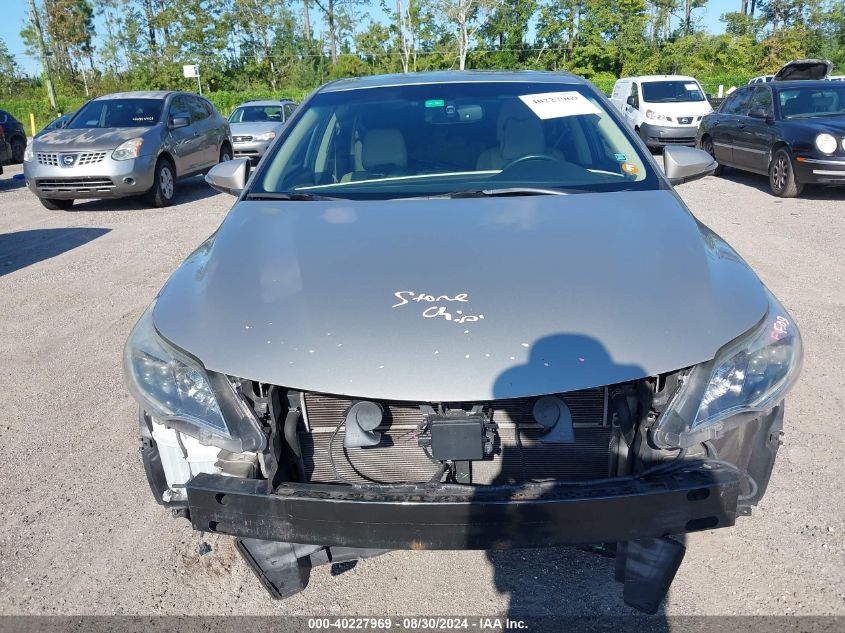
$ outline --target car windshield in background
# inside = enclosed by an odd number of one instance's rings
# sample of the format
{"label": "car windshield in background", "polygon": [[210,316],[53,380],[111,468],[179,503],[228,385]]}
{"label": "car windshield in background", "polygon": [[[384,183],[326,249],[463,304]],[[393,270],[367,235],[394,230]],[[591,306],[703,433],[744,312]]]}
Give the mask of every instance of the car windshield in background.
{"label": "car windshield in background", "polygon": [[659,182],[650,165],[599,99],[586,86],[569,84],[470,82],[421,85],[408,85],[317,93],[287,131],[257,176],[250,197],[266,194],[301,194],[360,199],[376,199],[499,192],[519,187],[522,193],[575,192],[659,188]]}
{"label": "car windshield in background", "polygon": [[785,119],[799,118],[808,118],[838,116],[845,116],[845,85],[832,85],[828,87],[801,87],[782,89],[778,92],[781,112]]}
{"label": "car windshield in background", "polygon": [[146,127],[154,125],[160,120],[164,101],[160,99],[138,99],[105,99],[88,102],[73,118],[68,125],[67,129],[107,128]]}
{"label": "car windshield in background", "polygon": [[281,106],[246,106],[237,108],[230,116],[228,121],[231,123],[271,122],[282,122],[282,110]]}
{"label": "car windshield in background", "polygon": [[695,102],[706,100],[697,83],[693,81],[674,80],[672,81],[664,81],[642,82],[642,92],[643,100],[649,103]]}

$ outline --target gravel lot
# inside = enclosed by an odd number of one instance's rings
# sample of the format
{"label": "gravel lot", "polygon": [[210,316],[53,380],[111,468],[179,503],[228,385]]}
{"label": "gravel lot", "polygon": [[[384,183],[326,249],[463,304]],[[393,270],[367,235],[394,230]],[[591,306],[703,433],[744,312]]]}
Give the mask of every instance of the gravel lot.
{"label": "gravel lot", "polygon": [[[9,166],[0,179],[0,390],[6,403],[0,416],[0,614],[463,614],[627,614],[619,585],[612,581],[613,561],[572,549],[505,552],[397,552],[359,563],[354,569],[333,577],[328,566],[315,569],[308,590],[284,602],[272,602],[225,538],[205,537],[214,550],[201,558],[196,551],[201,539],[184,520],[174,520],[152,500],[138,456],[136,409],[121,380],[121,350],[131,326],[178,263],[218,225],[234,199],[213,192],[198,178],[183,184],[176,207],[152,211],[136,200],[79,203],[71,212],[48,212],[13,174],[21,169]],[[767,193],[765,178],[732,172],[682,186],[679,191],[694,213],[736,247],[793,314],[802,329],[806,348],[804,372],[787,406],[786,435],[766,498],[751,518],[740,519],[736,528],[695,534],[665,605],[665,614],[845,614],[845,550],[843,397],[845,393],[845,190],[817,189],[798,200],[780,200]]]}

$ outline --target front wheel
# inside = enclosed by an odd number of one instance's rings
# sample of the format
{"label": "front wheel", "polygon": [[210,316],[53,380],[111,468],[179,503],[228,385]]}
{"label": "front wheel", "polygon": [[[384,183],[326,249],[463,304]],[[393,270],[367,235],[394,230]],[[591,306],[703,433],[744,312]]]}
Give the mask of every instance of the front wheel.
{"label": "front wheel", "polygon": [[147,199],[150,204],[155,207],[165,207],[171,205],[175,194],[176,184],[175,171],[171,162],[167,158],[162,158],[156,163],[153,187],[147,194]]}
{"label": "front wheel", "polygon": [[14,138],[11,142],[11,146],[13,158],[13,162],[18,163],[23,163],[24,156],[26,145],[25,141],[19,138]]}
{"label": "front wheel", "polygon": [[[715,151],[712,140],[708,137],[705,137],[701,143],[701,149],[709,154],[712,158],[718,162],[715,155]],[[720,164],[718,164],[717,168],[714,170],[713,175],[719,176],[724,172],[724,167]]]}
{"label": "front wheel", "polygon": [[39,198],[39,200],[44,207],[50,210],[69,210],[74,204],[74,199],[59,199]]}
{"label": "front wheel", "polygon": [[231,149],[225,144],[221,147],[219,159],[219,163],[228,161],[232,159],[232,154]]}
{"label": "front wheel", "polygon": [[776,151],[772,160],[769,170],[770,187],[773,193],[779,197],[788,198],[797,197],[803,189],[803,184],[796,181],[790,154],[784,147]]}

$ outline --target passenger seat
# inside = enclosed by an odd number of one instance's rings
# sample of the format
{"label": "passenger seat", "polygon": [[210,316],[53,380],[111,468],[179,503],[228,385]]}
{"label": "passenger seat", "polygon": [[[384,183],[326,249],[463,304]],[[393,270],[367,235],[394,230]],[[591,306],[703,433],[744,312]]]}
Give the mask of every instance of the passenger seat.
{"label": "passenger seat", "polygon": [[341,182],[346,182],[371,178],[375,176],[397,176],[407,174],[407,152],[404,138],[399,130],[395,128],[375,128],[366,132],[361,143],[361,162],[363,170],[346,174],[341,178]]}

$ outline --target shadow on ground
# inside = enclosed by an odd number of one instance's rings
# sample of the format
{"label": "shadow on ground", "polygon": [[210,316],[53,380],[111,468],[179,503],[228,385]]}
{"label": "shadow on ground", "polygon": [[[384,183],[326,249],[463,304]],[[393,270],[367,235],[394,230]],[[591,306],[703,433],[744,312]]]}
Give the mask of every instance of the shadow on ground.
{"label": "shadow on ground", "polygon": [[[113,199],[78,200],[69,211],[98,212],[148,210],[152,208],[142,196]],[[177,183],[173,206],[202,200],[220,194],[209,186],[204,180],[204,176],[196,176]]]}
{"label": "shadow on ground", "polygon": [[111,229],[83,227],[85,228],[65,228],[39,229],[0,234],[0,277],[44,260],[49,259],[83,245],[109,232]]}
{"label": "shadow on ground", "polygon": [[[735,183],[752,187],[772,197],[774,202],[779,202],[778,197],[771,193],[768,176],[761,175],[726,167],[718,177]],[[819,185],[806,185],[798,199],[817,200],[840,200],[845,201],[845,187],[838,187]]]}
{"label": "shadow on ground", "polygon": [[0,192],[13,190],[21,188],[25,186],[25,180],[22,178],[14,178],[16,174],[10,172],[10,166],[4,166],[4,173],[0,175]]}

